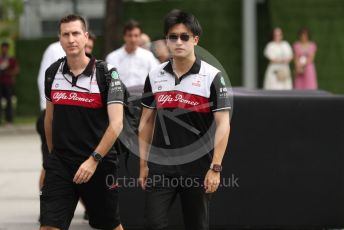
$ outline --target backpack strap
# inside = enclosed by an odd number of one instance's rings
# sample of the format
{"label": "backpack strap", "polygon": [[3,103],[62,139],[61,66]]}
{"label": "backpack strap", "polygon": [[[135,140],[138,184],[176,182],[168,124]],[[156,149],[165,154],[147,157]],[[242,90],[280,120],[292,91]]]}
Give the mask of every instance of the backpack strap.
{"label": "backpack strap", "polygon": [[66,57],[63,57],[59,59],[51,65],[49,66],[45,72],[45,95],[49,95],[50,98],[52,85],[53,84],[56,74],[62,62],[64,62],[66,59]]}

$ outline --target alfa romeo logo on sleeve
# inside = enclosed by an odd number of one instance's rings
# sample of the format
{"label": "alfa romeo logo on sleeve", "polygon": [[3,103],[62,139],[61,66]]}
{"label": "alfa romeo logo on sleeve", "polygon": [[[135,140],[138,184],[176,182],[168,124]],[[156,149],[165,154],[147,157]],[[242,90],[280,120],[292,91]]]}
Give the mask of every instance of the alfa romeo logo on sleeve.
{"label": "alfa romeo logo on sleeve", "polygon": [[117,72],[116,71],[112,71],[111,76],[113,79],[119,79],[119,76]]}
{"label": "alfa romeo logo on sleeve", "polygon": [[225,81],[223,77],[222,76],[220,80],[222,85],[225,86],[226,86],[226,85]]}

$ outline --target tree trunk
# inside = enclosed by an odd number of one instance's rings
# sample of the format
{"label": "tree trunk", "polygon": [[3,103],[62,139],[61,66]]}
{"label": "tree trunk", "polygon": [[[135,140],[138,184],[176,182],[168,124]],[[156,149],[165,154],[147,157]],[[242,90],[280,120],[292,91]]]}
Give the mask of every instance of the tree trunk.
{"label": "tree trunk", "polygon": [[103,55],[104,57],[109,53],[115,49],[119,47],[121,40],[121,21],[123,9],[123,4],[122,0],[106,0],[106,7],[105,5],[106,11],[104,23],[104,50]]}

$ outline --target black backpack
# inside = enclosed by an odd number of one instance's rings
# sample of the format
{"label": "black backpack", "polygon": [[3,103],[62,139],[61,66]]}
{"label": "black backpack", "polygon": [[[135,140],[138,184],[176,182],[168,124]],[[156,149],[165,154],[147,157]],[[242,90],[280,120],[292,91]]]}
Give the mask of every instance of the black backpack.
{"label": "black backpack", "polygon": [[[141,110],[140,105],[140,97],[131,97],[125,85],[122,83],[124,90],[124,112],[123,127],[122,131],[120,135],[115,142],[114,146],[118,154],[126,153],[126,162],[128,159],[129,153],[138,152],[138,147],[137,138],[139,121],[140,114]],[[108,68],[106,62],[101,60],[96,60],[96,77],[98,85],[102,98],[104,104],[107,105],[107,96],[109,85],[111,81],[111,72]],[[66,61],[66,57],[64,57],[59,59],[55,62],[46,70],[45,93],[46,95],[50,95],[53,82],[56,74],[62,62]]]}

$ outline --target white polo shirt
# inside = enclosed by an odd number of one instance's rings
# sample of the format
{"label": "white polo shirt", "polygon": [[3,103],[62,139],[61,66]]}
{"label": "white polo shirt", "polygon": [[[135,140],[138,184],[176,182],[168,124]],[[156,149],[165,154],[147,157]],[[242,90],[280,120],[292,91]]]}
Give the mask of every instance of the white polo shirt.
{"label": "white polo shirt", "polygon": [[158,61],[151,52],[145,49],[139,47],[132,53],[128,53],[125,49],[123,45],[122,47],[114,51],[107,55],[106,60],[108,63],[115,66],[119,74],[121,80],[126,86],[131,94],[137,95],[141,95],[146,78],[151,70],[155,67],[159,65]]}
{"label": "white polo shirt", "polygon": [[41,62],[37,81],[40,97],[40,105],[42,111],[46,108],[46,101],[44,87],[45,72],[46,70],[49,66],[60,58],[64,57],[66,55],[59,41],[51,44],[48,47],[45,51],[42,58]]}

